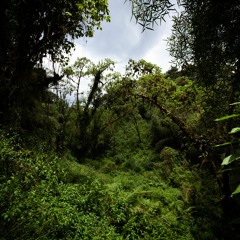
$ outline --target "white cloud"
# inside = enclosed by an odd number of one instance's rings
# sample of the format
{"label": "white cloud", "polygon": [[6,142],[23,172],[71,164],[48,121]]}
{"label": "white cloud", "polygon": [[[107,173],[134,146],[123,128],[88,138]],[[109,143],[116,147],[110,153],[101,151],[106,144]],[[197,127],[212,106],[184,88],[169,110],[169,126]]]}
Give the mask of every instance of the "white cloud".
{"label": "white cloud", "polygon": [[170,35],[171,33],[170,28],[171,30],[171,24],[169,23],[167,23],[167,27],[165,29],[164,34],[159,34],[157,43],[153,44],[151,48],[148,49],[148,50],[143,57],[146,61],[153,63],[161,67],[162,71],[165,72],[168,70],[169,70],[171,63],[170,63],[172,59],[168,51],[166,50],[167,46],[167,39]]}
{"label": "white cloud", "polygon": [[[145,54],[143,58],[147,61],[155,64],[161,67],[162,71],[165,72],[169,69],[170,65],[171,58],[170,57],[164,50],[162,46],[158,45],[155,45]],[[164,54],[160,54],[163,53],[164,51]]]}

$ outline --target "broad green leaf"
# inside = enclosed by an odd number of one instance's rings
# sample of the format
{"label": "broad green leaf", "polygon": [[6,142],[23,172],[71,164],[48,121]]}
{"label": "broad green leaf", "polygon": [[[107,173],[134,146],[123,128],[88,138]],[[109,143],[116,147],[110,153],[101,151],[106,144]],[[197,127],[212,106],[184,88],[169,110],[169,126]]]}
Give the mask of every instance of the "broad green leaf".
{"label": "broad green leaf", "polygon": [[240,127],[235,127],[237,128],[233,128],[229,133],[229,134],[233,134],[239,132],[240,131]]}
{"label": "broad green leaf", "polygon": [[232,195],[236,195],[236,194],[240,193],[240,185],[238,185],[238,186],[232,194]]}
{"label": "broad green leaf", "polygon": [[226,142],[224,143],[215,145],[212,147],[217,147],[226,146],[232,144],[232,142]]}
{"label": "broad green leaf", "polygon": [[227,165],[233,162],[234,161],[239,160],[240,158],[240,153],[236,153],[231,155],[230,155],[223,159],[223,161],[221,165]]}
{"label": "broad green leaf", "polygon": [[239,117],[240,115],[240,114],[234,114],[230,115],[227,115],[223,117],[217,119],[214,121],[221,121],[236,117]]}

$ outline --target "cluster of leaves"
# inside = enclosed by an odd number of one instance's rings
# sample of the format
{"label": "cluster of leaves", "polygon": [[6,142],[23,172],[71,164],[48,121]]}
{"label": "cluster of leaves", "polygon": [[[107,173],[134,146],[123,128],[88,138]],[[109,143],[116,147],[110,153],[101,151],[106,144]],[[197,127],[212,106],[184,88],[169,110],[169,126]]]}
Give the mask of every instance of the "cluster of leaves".
{"label": "cluster of leaves", "polygon": [[[221,164],[224,167],[226,167],[230,165],[234,168],[232,169],[231,169],[225,170],[231,172],[231,170],[233,170],[233,174],[231,175],[235,175],[239,164],[237,163],[240,158],[239,147],[238,132],[239,134],[240,128],[238,127],[233,127],[229,133],[231,136],[236,135],[236,137],[232,137],[232,139],[230,139],[230,141],[220,144],[216,145],[215,147],[231,146],[231,154],[227,156],[224,157]],[[231,120],[239,117],[240,115],[239,113],[234,113],[236,114],[229,115],[216,119],[217,122],[222,121],[231,121]],[[231,196],[233,196],[240,193],[240,185],[238,185],[235,190],[231,193]],[[234,103],[230,105],[239,105],[240,103],[238,102]],[[236,179],[236,176],[232,176],[235,177]]]}
{"label": "cluster of leaves", "polygon": [[155,1],[151,0],[139,0],[141,1],[133,0],[129,0],[130,3],[131,1],[132,9],[132,13],[138,23],[143,27],[143,31],[146,29],[153,30],[153,26],[159,22],[157,21],[165,21],[165,16],[170,12],[168,11],[174,10],[174,3],[170,3],[172,2],[168,0],[159,0]]}

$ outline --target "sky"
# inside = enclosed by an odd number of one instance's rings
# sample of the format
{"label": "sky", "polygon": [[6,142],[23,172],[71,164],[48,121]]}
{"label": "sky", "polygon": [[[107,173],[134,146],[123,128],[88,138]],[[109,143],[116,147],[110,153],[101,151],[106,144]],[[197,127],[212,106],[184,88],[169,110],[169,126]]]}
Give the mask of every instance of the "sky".
{"label": "sky", "polygon": [[75,50],[72,55],[71,60],[72,64],[77,58],[86,57],[96,63],[102,59],[109,58],[116,62],[115,70],[123,73],[128,61],[130,58],[136,60],[144,59],[149,62],[156,64],[161,67],[162,71],[165,72],[170,68],[170,63],[171,59],[166,49],[167,47],[166,38],[170,36],[171,32],[171,21],[168,19],[160,25],[155,25],[154,30],[155,31],[147,30],[143,32],[141,26],[137,24],[134,18],[131,19],[131,6],[129,2],[124,3],[126,0],[109,0],[109,7],[111,19],[110,23],[102,22],[102,30],[96,30],[92,38],[81,38],[75,42],[76,46]]}

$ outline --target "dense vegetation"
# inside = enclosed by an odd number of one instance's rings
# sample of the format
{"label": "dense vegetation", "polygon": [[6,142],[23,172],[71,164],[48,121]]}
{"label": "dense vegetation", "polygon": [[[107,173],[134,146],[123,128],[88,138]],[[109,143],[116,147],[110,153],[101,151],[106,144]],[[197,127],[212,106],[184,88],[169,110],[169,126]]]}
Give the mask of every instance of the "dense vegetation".
{"label": "dense vegetation", "polygon": [[[239,228],[240,215],[239,159],[239,90],[237,82],[239,75],[239,39],[237,35],[239,4],[233,1],[226,4],[221,1],[193,1],[203,8],[191,8],[190,1],[177,1],[185,9],[179,17],[174,18],[173,34],[169,41],[171,53],[176,57],[177,65],[165,73],[157,66],[144,60],[136,61],[129,59],[124,75],[114,71],[114,62],[108,58],[96,64],[86,58],[80,58],[72,65],[68,65],[66,55],[73,45],[71,38],[93,35],[95,27],[100,28],[101,21],[109,20],[107,1],[50,1],[37,0],[35,5],[30,1],[2,0],[0,11],[1,20],[0,55],[0,239],[174,239],[240,239]],[[154,6],[152,1],[132,1],[133,11],[139,23],[149,29],[149,24],[163,17],[172,7],[169,1],[156,1],[160,5]],[[42,60],[48,54],[53,62],[61,65],[61,73],[43,68]],[[85,80],[91,80],[89,93],[81,94],[80,83]],[[220,34],[208,37],[205,50],[198,42],[214,30]],[[216,5],[227,18],[217,18],[212,22],[212,14],[216,14]],[[189,35],[189,42],[178,36],[182,27]],[[212,23],[200,34],[205,21]],[[228,31],[228,23],[232,30]]]}

